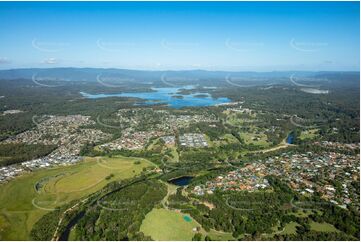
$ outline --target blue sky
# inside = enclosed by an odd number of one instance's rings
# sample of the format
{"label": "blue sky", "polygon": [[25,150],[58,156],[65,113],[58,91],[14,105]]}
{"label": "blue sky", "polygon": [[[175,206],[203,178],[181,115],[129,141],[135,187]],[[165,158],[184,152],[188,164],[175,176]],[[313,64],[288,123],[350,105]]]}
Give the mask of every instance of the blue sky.
{"label": "blue sky", "polygon": [[359,70],[360,50],[359,2],[196,2],[41,2],[32,3],[16,2],[0,2],[0,69],[31,67],[94,67],[162,70],[167,69],[195,69],[257,71],[292,70]]}

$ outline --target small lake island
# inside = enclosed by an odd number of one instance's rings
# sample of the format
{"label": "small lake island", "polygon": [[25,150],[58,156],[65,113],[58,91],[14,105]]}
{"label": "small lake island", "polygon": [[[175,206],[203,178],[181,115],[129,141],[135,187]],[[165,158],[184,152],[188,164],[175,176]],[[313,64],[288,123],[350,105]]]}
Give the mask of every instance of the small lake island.
{"label": "small lake island", "polygon": [[183,99],[184,98],[183,95],[173,95],[170,97],[178,99]]}

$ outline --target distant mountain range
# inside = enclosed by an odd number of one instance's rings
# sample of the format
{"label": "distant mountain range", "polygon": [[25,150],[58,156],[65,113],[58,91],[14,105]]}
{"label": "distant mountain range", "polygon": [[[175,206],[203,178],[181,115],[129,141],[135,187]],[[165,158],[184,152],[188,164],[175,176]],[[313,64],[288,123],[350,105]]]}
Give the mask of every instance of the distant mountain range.
{"label": "distant mountain range", "polygon": [[74,81],[96,81],[99,76],[111,78],[125,78],[141,81],[150,81],[159,80],[163,77],[174,78],[192,78],[205,79],[209,78],[213,79],[224,78],[227,76],[245,78],[286,78],[296,73],[298,77],[319,77],[333,75],[342,73],[350,75],[359,75],[359,72],[321,72],[299,71],[284,71],[262,72],[240,72],[218,71],[194,70],[172,71],[156,71],[140,70],[120,69],[110,68],[112,69],[98,68],[75,68],[67,67],[65,68],[36,68],[18,69],[0,70],[0,79],[30,79],[35,77],[39,79]]}

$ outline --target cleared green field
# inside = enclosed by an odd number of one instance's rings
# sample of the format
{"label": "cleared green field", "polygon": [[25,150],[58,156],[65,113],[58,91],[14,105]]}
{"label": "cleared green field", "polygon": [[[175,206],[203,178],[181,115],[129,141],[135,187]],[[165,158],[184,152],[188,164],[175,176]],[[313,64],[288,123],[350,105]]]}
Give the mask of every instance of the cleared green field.
{"label": "cleared green field", "polygon": [[226,122],[234,126],[242,126],[246,123],[251,123],[256,121],[257,114],[249,114],[235,113],[224,111],[224,112],[227,116]]}
{"label": "cleared green field", "polygon": [[262,133],[258,134],[254,133],[240,133],[240,137],[243,139],[246,144],[251,144],[251,143],[255,145],[263,146],[265,148],[269,146],[269,144],[267,141],[267,137],[266,135]]}
{"label": "cleared green field", "polygon": [[163,146],[164,145],[160,142],[160,138],[156,138],[158,139],[155,139],[152,141],[151,142],[147,147],[147,150],[158,150],[158,151],[162,150]]}
{"label": "cleared green field", "polygon": [[332,224],[327,223],[323,223],[311,222],[310,225],[311,226],[311,230],[312,230],[320,232],[338,232],[339,230],[335,228]]}
{"label": "cleared green field", "polygon": [[195,233],[193,229],[200,225],[196,221],[192,219],[188,223],[184,218],[185,214],[180,213],[164,209],[154,209],[149,213],[148,213],[142,223],[140,230],[142,232],[146,235],[151,236],[153,240],[177,240],[175,241],[184,240],[191,240]]}
{"label": "cleared green field", "polygon": [[[0,240],[29,240],[29,234],[34,223],[42,216],[48,212],[53,210],[57,207],[90,194],[98,190],[111,181],[133,177],[141,172],[143,168],[152,165],[149,161],[137,158],[114,157],[112,158],[86,158],[84,161],[74,165],[41,170],[23,175],[6,184],[0,186],[1,191],[0,196]],[[140,161],[140,164],[135,164],[135,161]],[[109,179],[111,174],[114,175]]]}
{"label": "cleared green field", "polygon": [[239,141],[231,134],[226,134],[222,136],[217,140],[212,142],[214,143],[214,144],[218,146],[230,144],[239,143]]}
{"label": "cleared green field", "polygon": [[176,147],[172,146],[174,147],[169,148],[171,149],[171,153],[174,158],[173,161],[175,162],[179,162],[179,155],[176,149]]}
{"label": "cleared green field", "polygon": [[312,139],[318,136],[318,129],[309,129],[311,130],[303,131],[301,132],[300,137],[301,140],[310,139]]}
{"label": "cleared green field", "polygon": [[[232,241],[236,240],[232,235],[232,233],[218,231],[211,229],[207,234],[212,240],[219,241]],[[243,237],[241,235],[239,239]]]}
{"label": "cleared green field", "polygon": [[284,232],[279,233],[282,234],[296,234],[296,229],[297,225],[300,225],[296,222],[291,222],[287,224],[286,225],[283,231]]}

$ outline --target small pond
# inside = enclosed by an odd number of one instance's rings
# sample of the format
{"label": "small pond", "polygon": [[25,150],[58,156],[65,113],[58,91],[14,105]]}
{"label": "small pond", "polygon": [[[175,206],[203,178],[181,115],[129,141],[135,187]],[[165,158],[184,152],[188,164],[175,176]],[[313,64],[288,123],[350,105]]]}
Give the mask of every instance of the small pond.
{"label": "small pond", "polygon": [[181,177],[175,178],[168,181],[168,182],[178,186],[184,186],[188,185],[193,178],[192,176],[183,176]]}
{"label": "small pond", "polygon": [[183,215],[183,219],[187,222],[191,222],[192,220],[189,216],[185,215],[184,217]]}
{"label": "small pond", "polygon": [[286,141],[287,141],[288,144],[293,144],[294,140],[294,136],[293,132],[289,134]]}

